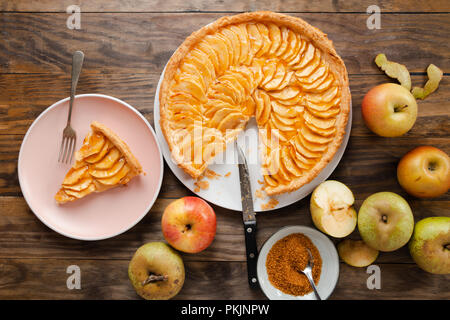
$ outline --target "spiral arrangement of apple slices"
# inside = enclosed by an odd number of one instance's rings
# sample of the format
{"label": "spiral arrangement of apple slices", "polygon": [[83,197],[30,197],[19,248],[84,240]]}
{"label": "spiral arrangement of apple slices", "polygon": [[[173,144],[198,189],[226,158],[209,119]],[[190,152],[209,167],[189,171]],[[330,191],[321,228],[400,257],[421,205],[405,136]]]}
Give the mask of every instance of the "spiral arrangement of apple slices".
{"label": "spiral arrangement of apple slices", "polygon": [[94,192],[98,192],[103,191],[118,185],[126,184],[135,174],[122,153],[105,135],[100,132],[90,132],[86,137],[80,150],[76,152],[75,157],[76,162],[66,175],[62,183],[62,187],[55,196],[56,202],[63,203],[73,201],[84,197]]}
{"label": "spiral arrangement of apple slices", "polygon": [[[219,28],[215,33],[206,35],[183,58],[169,86],[166,112],[171,134],[169,138],[176,147],[172,150],[175,160],[192,161],[190,173],[194,178],[199,176],[210,162],[245,126],[250,117],[255,116],[261,135],[261,146],[265,187],[269,194],[279,185],[286,185],[312,168],[326,151],[336,132],[336,117],[340,114],[341,89],[334,73],[329,66],[320,49],[316,48],[307,38],[285,26],[269,23],[255,22],[234,24]],[[202,128],[201,134],[195,134],[196,123]],[[201,161],[195,161],[200,155]]]}

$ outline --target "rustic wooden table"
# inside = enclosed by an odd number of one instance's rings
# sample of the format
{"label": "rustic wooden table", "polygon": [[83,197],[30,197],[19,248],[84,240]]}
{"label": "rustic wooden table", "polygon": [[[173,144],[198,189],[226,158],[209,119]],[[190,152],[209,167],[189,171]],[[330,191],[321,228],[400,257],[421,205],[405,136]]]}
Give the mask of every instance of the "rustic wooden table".
{"label": "rustic wooden table", "polygon": [[[450,44],[450,2],[446,0],[424,1],[342,1],[257,0],[247,1],[220,0],[90,1],[77,1],[81,9],[81,30],[66,27],[68,1],[51,1],[3,0],[0,5],[0,299],[138,299],[127,277],[128,263],[137,247],[146,242],[164,240],[159,226],[162,210],[174,199],[191,194],[165,166],[164,181],[158,200],[145,218],[131,230],[112,239],[95,242],[84,242],[65,238],[43,225],[29,209],[22,196],[17,177],[17,158],[22,139],[31,123],[46,107],[69,95],[71,54],[79,48],[87,54],[77,93],[102,93],[120,98],[134,106],[152,123],[154,94],[161,71],[172,53],[191,32],[222,16],[238,12],[264,9],[283,12],[303,18],[329,35],[348,68],[353,102],[353,124],[350,141],[344,157],[331,177],[349,185],[355,192],[357,209],[368,195],[380,191],[394,191],[405,197],[412,207],[416,220],[429,216],[450,215],[450,194],[431,200],[419,200],[408,196],[396,181],[396,165],[403,154],[417,145],[433,145],[450,153]],[[177,299],[265,299],[262,291],[251,291],[247,285],[244,241],[240,214],[215,207],[218,221],[217,235],[211,247],[199,254],[183,256],[187,272],[185,284]],[[363,96],[371,87],[390,80],[380,72],[372,61],[378,52],[384,52],[392,59],[406,64],[411,72],[413,84],[423,86],[427,64],[434,63],[446,72],[439,90],[424,101],[419,102],[419,116],[413,129],[403,137],[392,139],[378,137],[367,130],[362,121],[360,107]],[[341,262],[340,277],[331,299],[401,299],[405,298],[450,299],[450,276],[431,275],[416,267],[405,247],[391,253],[381,253],[376,263],[381,268],[381,289],[369,290],[365,284],[369,275],[364,268],[353,268]],[[312,225],[307,198],[284,209],[258,215],[258,246],[279,228],[288,225]],[[382,10],[380,30],[370,30],[366,27],[367,7],[377,3]],[[66,268],[73,263],[81,268],[81,290],[68,290]]]}

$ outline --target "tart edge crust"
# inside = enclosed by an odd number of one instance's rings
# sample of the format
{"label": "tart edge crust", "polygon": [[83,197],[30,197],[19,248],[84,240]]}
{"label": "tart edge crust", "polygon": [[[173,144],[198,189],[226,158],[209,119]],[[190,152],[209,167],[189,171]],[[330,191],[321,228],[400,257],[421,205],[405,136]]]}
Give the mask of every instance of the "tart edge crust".
{"label": "tart edge crust", "polygon": [[165,69],[164,77],[161,84],[159,97],[160,101],[160,122],[161,128],[169,147],[171,154],[178,166],[195,179],[203,173],[196,170],[190,165],[185,163],[179,159],[174,158],[172,151],[174,146],[168,136],[170,136],[169,122],[166,116],[166,101],[169,91],[169,86],[181,62],[187,53],[199,42],[207,35],[217,32],[219,29],[228,25],[255,21],[258,22],[272,22],[279,25],[284,25],[299,33],[310,40],[313,44],[323,52],[328,63],[338,77],[341,93],[340,113],[336,125],[337,130],[333,141],[329,143],[327,151],[317,163],[305,175],[293,180],[287,185],[280,185],[276,187],[266,186],[265,191],[269,196],[294,191],[313,180],[318,174],[332,159],[342,143],[349,114],[351,97],[349,89],[349,84],[347,71],[344,63],[337,53],[332,43],[322,31],[299,18],[269,11],[258,11],[229,16],[222,17],[194,32],[189,36],[185,40],[172,55]]}
{"label": "tart edge crust", "polygon": [[120,139],[118,135],[110,129],[104,125],[96,121],[91,122],[91,127],[94,132],[97,131],[103,134],[112,142],[114,146],[118,148],[120,152],[124,155],[130,167],[133,172],[133,176],[137,175],[143,172],[142,167],[137,159],[131,151],[128,145],[121,139]]}

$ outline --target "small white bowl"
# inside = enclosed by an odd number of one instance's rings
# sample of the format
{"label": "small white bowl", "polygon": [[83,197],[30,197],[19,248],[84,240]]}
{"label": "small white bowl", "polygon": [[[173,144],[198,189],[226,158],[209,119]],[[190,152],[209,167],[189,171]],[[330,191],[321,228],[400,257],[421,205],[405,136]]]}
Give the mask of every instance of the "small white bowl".
{"label": "small white bowl", "polygon": [[264,244],[260,251],[257,263],[257,273],[260,286],[265,295],[272,300],[316,300],[313,292],[303,296],[296,296],[287,294],[274,287],[268,278],[266,266],[267,255],[274,244],[279,240],[293,233],[301,233],[307,236],[317,248],[320,254],[322,261],[322,267],[320,279],[317,288],[318,293],[323,300],[327,299],[333,291],[337,283],[339,275],[339,261],[338,254],[334,245],[328,237],[322,233],[312,228],[304,226],[288,226],[281,229],[271,236]]}

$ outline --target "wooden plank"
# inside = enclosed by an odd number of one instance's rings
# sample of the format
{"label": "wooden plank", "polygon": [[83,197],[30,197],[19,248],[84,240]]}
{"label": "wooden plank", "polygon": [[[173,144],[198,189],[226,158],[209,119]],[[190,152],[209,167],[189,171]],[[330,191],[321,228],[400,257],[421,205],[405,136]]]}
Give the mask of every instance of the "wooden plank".
{"label": "wooden plank", "polygon": [[[0,259],[0,299],[52,299],[56,297],[68,299],[139,299],[127,277],[128,260],[104,260],[52,259]],[[342,263],[337,287],[329,299],[450,299],[450,275],[432,275],[420,270],[416,265],[394,264],[380,264],[381,276],[381,290],[369,290],[366,285],[368,276],[365,268],[353,268]],[[192,300],[201,299],[266,299],[261,290],[250,290],[247,281],[246,264],[242,262],[185,262],[186,278],[183,288],[175,298]],[[69,265],[79,265],[81,272],[81,290],[69,290],[65,284],[69,275],[66,271]]]}
{"label": "wooden plank", "polygon": [[[0,40],[0,73],[69,73],[72,52],[79,49],[84,51],[86,55],[83,73],[143,74],[160,73],[173,52],[190,33],[226,14],[223,13],[190,13],[176,14],[132,13],[113,14],[87,13],[82,15],[81,30],[69,30],[66,26],[67,13],[1,13],[2,38]],[[424,72],[429,63],[434,63],[448,73],[450,69],[449,49],[450,25],[449,14],[388,14],[382,16],[382,28],[378,30],[368,30],[366,26],[367,14],[302,13],[292,15],[302,17],[308,22],[326,32],[345,62],[350,74],[380,74],[372,60],[381,51],[385,52],[390,59],[404,63],[413,72]]]}
{"label": "wooden plank", "polygon": [[[450,99],[450,83],[446,75],[438,90],[424,101],[419,101],[419,117],[414,127],[405,136],[393,139],[388,139],[376,136],[367,129],[362,120],[360,109],[361,102],[365,94],[371,87],[389,80],[385,75],[379,74],[364,76],[354,75],[350,77],[353,105],[353,121],[350,141],[343,159],[334,176],[352,183],[359,188],[365,186],[370,193],[380,189],[393,190],[400,190],[393,173],[396,165],[403,154],[417,145],[416,141],[420,138],[420,144],[435,145],[450,154],[450,126],[448,126],[450,115],[449,110],[444,107]],[[68,95],[69,76],[60,74],[55,76],[44,74],[0,74],[0,88],[4,88],[4,94],[0,95],[0,151],[1,155],[0,166],[0,195],[20,196],[20,190],[17,175],[17,159],[23,137],[30,124],[45,108]],[[150,75],[138,74],[134,75],[90,74],[82,74],[79,84],[79,93],[87,93],[96,92],[112,95],[124,100],[139,109],[153,125],[153,104],[155,88],[160,74],[154,73]],[[180,184],[166,166],[164,182],[161,193],[161,197],[179,197],[187,193],[186,189],[180,188]],[[413,84],[422,85],[424,76],[412,75]]]}
{"label": "wooden plank", "polygon": [[[188,1],[170,0],[145,0],[123,1],[119,0],[97,1],[80,0],[75,3],[81,7],[81,12],[155,12],[216,11],[233,12],[263,10],[267,10],[289,12],[366,12],[366,8],[371,5],[377,5],[381,8],[382,12],[450,12],[450,3],[444,0],[426,1],[414,0],[416,1],[400,0],[389,1],[387,0],[365,0],[361,1],[355,0],[338,0],[334,1],[330,0],[309,1],[287,0],[250,0],[246,1],[224,0],[192,0]],[[68,0],[60,1],[56,2],[52,0],[41,0],[38,2],[23,0],[16,0],[12,1],[3,1],[0,5],[0,11],[39,12],[66,12],[66,8],[75,2]]]}
{"label": "wooden plank", "polygon": [[[31,124],[41,112],[54,103],[68,96],[70,91],[70,74],[0,74],[0,137],[0,153],[18,152],[19,148],[16,142],[22,140],[9,135],[24,135]],[[156,87],[160,77],[160,72],[154,72],[147,74],[122,74],[82,73],[78,84],[77,93],[100,93],[113,96],[123,100],[135,107],[153,124],[153,109]],[[450,99],[450,81],[448,76],[444,76],[438,90],[425,100],[418,102],[419,108],[419,119],[415,126],[407,135],[421,138],[430,135],[434,137],[450,136],[450,128],[446,125],[450,113],[449,109],[443,107]],[[352,136],[372,136],[363,123],[361,116],[360,107],[363,98],[369,89],[384,82],[393,82],[379,71],[374,75],[349,75],[353,107],[353,117]],[[412,75],[412,83],[416,86],[423,86],[426,80],[425,75]]]}
{"label": "wooden plank", "polygon": [[[85,242],[66,238],[49,229],[38,220],[28,208],[23,198],[13,197],[0,197],[0,258],[40,258],[49,257],[63,259],[129,259],[137,248],[144,243],[152,241],[164,241],[160,223],[163,211],[173,199],[167,199],[159,198],[151,210],[143,220],[129,231],[112,239],[94,242]],[[245,248],[241,217],[239,213],[213,206],[217,217],[217,233],[214,241],[208,249],[198,254],[183,254],[183,258],[187,261],[245,261]],[[309,197],[303,200],[285,208],[276,211],[258,214],[258,229],[257,240],[259,249],[267,239],[279,229],[287,225],[303,225],[314,227],[309,212]],[[429,216],[450,216],[448,209],[450,200],[418,200],[407,197],[415,216],[416,221]],[[406,246],[397,251],[389,253],[381,253],[376,263],[413,263]],[[364,198],[359,198],[363,193],[350,184],[358,199],[355,206],[358,210]],[[356,229],[350,238],[359,239],[358,233]],[[334,239],[336,244],[339,239]]]}

